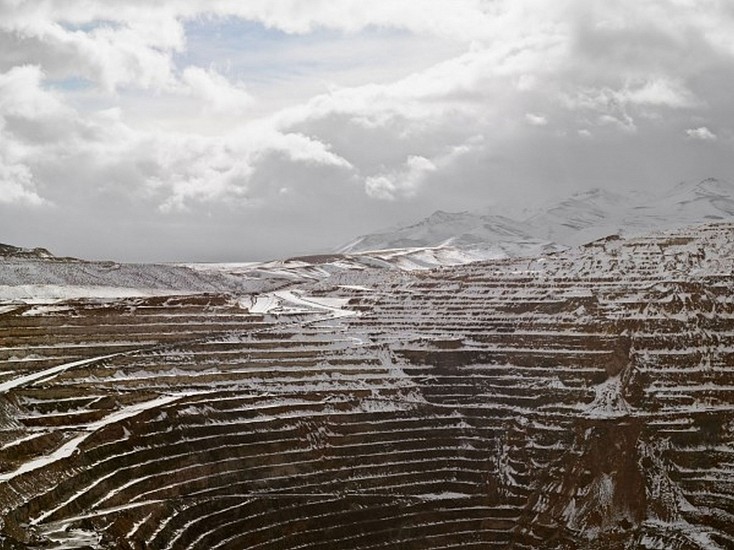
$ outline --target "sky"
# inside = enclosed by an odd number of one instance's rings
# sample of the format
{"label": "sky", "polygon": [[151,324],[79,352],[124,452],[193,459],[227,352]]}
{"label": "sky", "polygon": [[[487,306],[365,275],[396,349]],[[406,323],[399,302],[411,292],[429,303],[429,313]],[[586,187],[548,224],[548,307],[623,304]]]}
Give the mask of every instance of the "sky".
{"label": "sky", "polygon": [[734,180],[734,3],[725,0],[249,0],[0,0],[0,242],[23,246],[43,246],[60,255],[127,261],[242,261],[271,259],[331,250],[361,234],[417,220],[435,211],[485,210],[500,213],[596,187],[616,191],[665,189],[678,182],[715,177]]}

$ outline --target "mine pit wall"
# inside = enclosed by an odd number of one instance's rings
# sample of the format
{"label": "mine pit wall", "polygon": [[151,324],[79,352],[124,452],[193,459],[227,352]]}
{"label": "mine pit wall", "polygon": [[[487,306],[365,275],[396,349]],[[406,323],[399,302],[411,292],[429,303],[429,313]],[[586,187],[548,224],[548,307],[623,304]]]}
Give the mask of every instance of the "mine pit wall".
{"label": "mine pit wall", "polygon": [[[635,284],[633,269],[624,274],[625,282],[615,276],[579,283],[516,277],[512,283],[529,291],[577,286],[595,294],[591,297],[566,299],[556,291],[553,300],[515,298],[504,281],[493,282],[509,296],[504,301],[477,287],[489,280],[478,273],[463,273],[452,293],[441,294],[434,278],[415,284],[405,301],[411,303],[412,325],[423,328],[429,341],[396,351],[409,365],[405,370],[415,376],[427,400],[456,405],[464,415],[472,406],[476,417],[498,405],[525,409],[515,421],[507,421],[499,431],[512,434],[513,444],[499,443],[500,463],[514,467],[510,474],[497,471],[497,480],[509,480],[529,490],[521,518],[513,529],[517,544],[543,548],[552,543],[582,547],[631,544],[651,548],[728,548],[734,544],[731,499],[725,495],[731,489],[732,397],[732,277],[714,274],[697,281],[665,281],[654,259]],[[588,418],[583,409],[594,403],[591,389],[618,375],[622,397],[628,411],[608,418]],[[526,426],[543,425],[574,435],[567,447],[559,434],[554,440],[572,450],[539,462],[530,450],[538,437]],[[398,307],[384,302],[374,319],[396,318],[396,328],[411,326],[399,320]],[[534,386],[533,392],[497,379],[489,380],[488,372],[507,378],[512,373]],[[468,293],[496,300],[480,313],[472,307]],[[690,267],[706,256],[695,250],[691,255],[676,254],[676,260]],[[421,310],[450,321],[441,326],[447,338],[416,305],[426,303]],[[660,249],[689,245],[693,239],[685,238],[664,241]],[[567,337],[568,329],[587,335],[583,346]],[[498,484],[496,493],[512,494],[512,483]],[[544,342],[526,333],[545,330]],[[583,356],[581,348],[609,353]],[[572,349],[547,353],[548,345]],[[467,334],[461,345],[456,345],[456,333]],[[550,378],[554,369],[556,380],[541,384],[543,376]],[[563,407],[576,403],[577,412],[572,413]],[[488,333],[476,334],[478,327],[487,327]]]}
{"label": "mine pit wall", "polygon": [[[480,264],[389,280],[378,292],[353,294],[361,315],[324,321],[323,314],[251,315],[227,299],[85,302],[39,316],[0,315],[0,336],[10,338],[0,357],[0,382],[9,388],[0,398],[0,495],[4,535],[35,548],[53,547],[54,529],[95,534],[110,548],[256,548],[261,549],[394,548],[612,549],[629,548],[686,550],[734,547],[734,284],[731,273],[733,228],[713,228],[676,237],[592,245],[574,257],[550,257],[539,272],[525,261]],[[13,387],[19,376],[109,353],[125,341],[124,353]],[[11,476],[19,467],[52,454],[96,423],[103,423],[79,442],[77,451],[24,474]],[[104,421],[136,407],[140,413],[103,425]]]}

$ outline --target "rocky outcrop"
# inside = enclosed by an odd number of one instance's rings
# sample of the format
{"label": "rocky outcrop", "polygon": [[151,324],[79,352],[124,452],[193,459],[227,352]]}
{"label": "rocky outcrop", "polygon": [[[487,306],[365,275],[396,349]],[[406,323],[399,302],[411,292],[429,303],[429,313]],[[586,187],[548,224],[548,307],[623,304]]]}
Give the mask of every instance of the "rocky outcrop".
{"label": "rocky outcrop", "polygon": [[0,257],[19,257],[26,258],[49,259],[54,257],[49,251],[43,248],[38,248],[28,249],[0,243]]}

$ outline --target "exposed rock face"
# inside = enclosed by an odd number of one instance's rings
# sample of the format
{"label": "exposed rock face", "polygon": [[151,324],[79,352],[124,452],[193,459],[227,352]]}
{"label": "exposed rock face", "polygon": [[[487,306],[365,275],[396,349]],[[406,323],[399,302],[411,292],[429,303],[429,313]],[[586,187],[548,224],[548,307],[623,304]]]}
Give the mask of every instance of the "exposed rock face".
{"label": "exposed rock face", "polygon": [[0,470],[1,546],[40,548],[415,548],[704,549],[734,546],[734,224],[717,224],[627,241],[609,238],[579,249],[534,260],[503,260],[423,272],[348,273],[250,298],[216,294],[192,296],[0,306]]}
{"label": "exposed rock face", "polygon": [[48,259],[53,258],[53,255],[47,250],[43,248],[38,248],[28,249],[0,243],[0,257],[14,257],[35,258]]}

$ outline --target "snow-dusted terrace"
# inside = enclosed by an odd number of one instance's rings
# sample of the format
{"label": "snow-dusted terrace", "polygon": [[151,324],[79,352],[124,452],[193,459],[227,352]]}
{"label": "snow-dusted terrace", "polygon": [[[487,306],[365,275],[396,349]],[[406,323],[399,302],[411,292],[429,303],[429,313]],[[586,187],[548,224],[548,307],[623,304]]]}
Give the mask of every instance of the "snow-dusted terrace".
{"label": "snow-dusted terrace", "polygon": [[0,305],[0,499],[6,534],[21,539],[31,533],[69,548],[101,544],[103,534],[120,547],[189,548],[481,548],[541,548],[549,536],[582,546],[587,532],[648,548],[726,548],[734,544],[734,507],[730,493],[734,469],[734,283],[733,226],[717,225],[628,241],[603,241],[538,260],[502,260],[414,273],[389,270],[329,277],[314,277],[256,294],[211,294],[61,299],[46,303]]}

